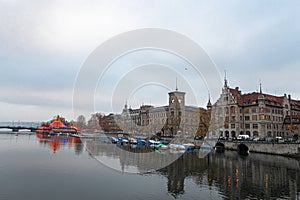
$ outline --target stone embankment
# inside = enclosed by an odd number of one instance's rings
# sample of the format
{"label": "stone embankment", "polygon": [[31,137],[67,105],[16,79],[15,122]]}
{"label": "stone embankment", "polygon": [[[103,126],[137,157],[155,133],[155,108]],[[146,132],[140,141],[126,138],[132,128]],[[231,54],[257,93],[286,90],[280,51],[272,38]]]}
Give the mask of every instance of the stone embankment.
{"label": "stone embankment", "polygon": [[[300,157],[300,144],[298,143],[274,143],[262,142],[242,141],[232,141],[220,140],[219,142],[218,140],[218,145],[223,144],[226,150],[234,150],[236,151],[241,148],[250,150],[248,151],[250,152],[263,153],[268,154],[281,155],[295,157]],[[206,140],[205,142],[211,145],[211,146],[215,146],[217,142],[216,140]],[[195,144],[200,146],[204,142],[202,141],[195,141]]]}

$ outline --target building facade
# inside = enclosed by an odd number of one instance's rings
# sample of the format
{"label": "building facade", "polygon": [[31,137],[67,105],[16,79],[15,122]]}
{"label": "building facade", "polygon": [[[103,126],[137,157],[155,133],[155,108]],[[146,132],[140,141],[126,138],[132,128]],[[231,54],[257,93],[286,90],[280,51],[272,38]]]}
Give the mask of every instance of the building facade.
{"label": "building facade", "polygon": [[[189,136],[202,135],[206,133],[208,128],[209,120],[209,111],[211,107],[211,104],[208,104],[208,110],[198,107],[189,106],[185,105],[185,93],[177,90],[168,94],[169,96],[168,105],[164,106],[156,107],[149,105],[143,105],[136,109],[128,108],[127,102],[125,105],[121,114],[117,114],[113,116],[115,123],[109,122],[112,124],[116,125],[125,133],[131,133],[133,134],[140,133],[159,134],[165,136]],[[115,127],[114,130],[118,130]]]}
{"label": "building facade", "polygon": [[262,138],[279,136],[284,137],[291,137],[299,133],[295,126],[293,131],[289,131],[287,128],[289,127],[285,119],[291,115],[296,116],[300,114],[300,101],[291,99],[291,95],[276,96],[263,93],[261,87],[259,92],[255,92],[244,94],[240,91],[238,87],[234,88],[230,88],[227,84],[227,80],[226,80],[220,96],[216,103],[213,106],[212,111],[212,118],[210,126],[209,135],[212,137],[226,136],[224,137],[236,137],[239,135],[248,135],[251,137],[258,137]]}

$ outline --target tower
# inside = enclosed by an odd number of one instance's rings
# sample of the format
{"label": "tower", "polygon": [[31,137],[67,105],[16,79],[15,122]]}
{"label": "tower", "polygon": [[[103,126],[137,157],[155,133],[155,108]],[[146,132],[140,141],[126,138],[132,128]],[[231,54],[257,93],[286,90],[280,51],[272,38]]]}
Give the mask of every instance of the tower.
{"label": "tower", "polygon": [[177,90],[173,92],[170,92],[169,95],[169,106],[167,114],[168,122],[168,131],[171,135],[182,134],[184,133],[183,127],[184,123],[185,109],[185,93]]}

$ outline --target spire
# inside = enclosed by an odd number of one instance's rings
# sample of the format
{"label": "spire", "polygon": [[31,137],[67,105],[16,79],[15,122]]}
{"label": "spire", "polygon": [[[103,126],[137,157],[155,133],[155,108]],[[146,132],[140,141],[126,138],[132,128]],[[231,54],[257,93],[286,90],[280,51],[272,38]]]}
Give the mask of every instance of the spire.
{"label": "spire", "polygon": [[227,81],[226,70],[224,70],[225,75],[224,80],[224,87],[225,87],[229,86],[227,85]]}
{"label": "spire", "polygon": [[126,99],[124,108],[127,109],[128,108],[127,101]]}
{"label": "spire", "polygon": [[177,80],[177,76],[176,79],[176,91],[178,91]]}
{"label": "spire", "polygon": [[210,92],[208,90],[208,95],[209,97],[207,105],[207,109],[210,109],[212,106],[210,99]]}
{"label": "spire", "polygon": [[262,94],[262,84],[260,79],[260,94]]}
{"label": "spire", "polygon": [[263,93],[262,92],[262,88],[261,79],[260,81],[260,95],[258,97],[259,102],[260,101],[264,101],[265,99],[265,97]]}

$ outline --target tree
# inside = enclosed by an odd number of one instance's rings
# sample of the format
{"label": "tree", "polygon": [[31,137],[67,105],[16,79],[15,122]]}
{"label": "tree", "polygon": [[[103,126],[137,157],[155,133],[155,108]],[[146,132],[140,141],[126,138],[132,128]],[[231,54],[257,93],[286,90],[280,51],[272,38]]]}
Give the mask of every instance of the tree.
{"label": "tree", "polygon": [[100,113],[94,113],[96,114],[91,114],[91,118],[88,120],[87,127],[89,129],[98,129],[100,128],[99,123],[98,116],[100,116]]}
{"label": "tree", "polygon": [[76,125],[78,128],[82,129],[86,127],[86,119],[83,115],[79,115],[77,118]]}

